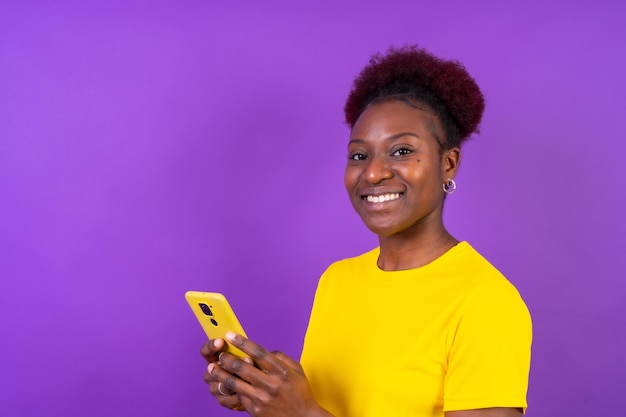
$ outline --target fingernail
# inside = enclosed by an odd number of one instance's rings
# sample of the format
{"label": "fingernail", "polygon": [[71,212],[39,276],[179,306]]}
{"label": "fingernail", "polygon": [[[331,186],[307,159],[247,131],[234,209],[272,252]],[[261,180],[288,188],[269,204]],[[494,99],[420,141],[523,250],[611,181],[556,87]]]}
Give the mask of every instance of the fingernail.
{"label": "fingernail", "polygon": [[229,341],[232,341],[236,336],[236,334],[234,332],[230,331],[228,331],[225,336]]}
{"label": "fingernail", "polygon": [[221,352],[218,357],[218,359],[221,363],[222,357],[222,356],[224,353],[225,352]]}
{"label": "fingernail", "polygon": [[215,367],[215,364],[214,363],[210,363],[207,367],[208,372],[212,375],[213,371]]}

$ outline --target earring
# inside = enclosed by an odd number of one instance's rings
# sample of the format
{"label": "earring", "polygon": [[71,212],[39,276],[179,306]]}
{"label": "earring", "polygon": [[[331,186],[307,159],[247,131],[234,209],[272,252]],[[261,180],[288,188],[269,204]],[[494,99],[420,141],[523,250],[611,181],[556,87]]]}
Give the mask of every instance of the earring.
{"label": "earring", "polygon": [[455,179],[450,179],[445,183],[443,185],[443,191],[447,194],[451,194],[456,190],[457,186],[455,181],[453,180]]}

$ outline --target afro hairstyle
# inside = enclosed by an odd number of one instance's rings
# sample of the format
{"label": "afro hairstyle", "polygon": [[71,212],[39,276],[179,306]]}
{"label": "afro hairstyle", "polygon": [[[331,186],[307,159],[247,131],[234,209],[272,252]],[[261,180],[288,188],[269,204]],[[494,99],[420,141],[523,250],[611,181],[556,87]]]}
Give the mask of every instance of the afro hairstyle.
{"label": "afro hairstyle", "polygon": [[407,46],[400,48],[391,47],[384,56],[379,53],[372,56],[368,64],[355,79],[344,108],[346,123],[352,128],[361,114],[369,105],[388,100],[399,100],[409,104],[417,102],[427,105],[435,113],[443,128],[446,137],[441,145],[446,149],[461,145],[473,133],[477,133],[485,106],[484,98],[478,86],[461,63],[438,58],[427,51],[416,46]]}

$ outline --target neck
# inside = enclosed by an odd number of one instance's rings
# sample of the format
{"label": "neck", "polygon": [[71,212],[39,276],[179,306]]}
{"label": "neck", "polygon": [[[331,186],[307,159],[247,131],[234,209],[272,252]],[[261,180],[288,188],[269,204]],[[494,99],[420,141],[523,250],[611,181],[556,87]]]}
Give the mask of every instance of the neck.
{"label": "neck", "polygon": [[417,268],[425,265],[440,257],[459,242],[440,224],[439,228],[410,236],[396,235],[384,237],[379,235],[380,251],[378,265],[382,270],[389,271],[404,270]]}

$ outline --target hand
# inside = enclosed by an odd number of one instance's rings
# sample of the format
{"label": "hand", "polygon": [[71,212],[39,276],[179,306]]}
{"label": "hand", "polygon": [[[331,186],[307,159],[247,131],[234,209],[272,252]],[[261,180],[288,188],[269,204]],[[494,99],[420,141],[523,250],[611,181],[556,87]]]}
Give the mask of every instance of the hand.
{"label": "hand", "polygon": [[222,388],[236,393],[244,409],[253,417],[269,417],[330,416],[330,414],[316,403],[311,392],[308,381],[300,364],[280,352],[269,352],[264,348],[240,335],[229,332],[226,336],[227,341],[249,355],[255,364],[251,364],[231,354],[223,352],[218,355],[219,361],[211,361],[208,366],[209,380],[220,383]]}
{"label": "hand", "polygon": [[[208,370],[204,374],[204,380],[209,386],[210,393],[216,398],[220,405],[227,408],[235,410],[243,410],[243,407],[236,393],[225,388],[223,384],[212,376]],[[213,339],[204,344],[201,348],[201,354],[205,359],[209,365],[214,364],[220,365],[219,356],[226,348],[226,342],[222,339]]]}

